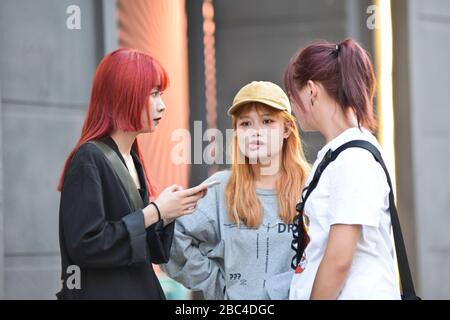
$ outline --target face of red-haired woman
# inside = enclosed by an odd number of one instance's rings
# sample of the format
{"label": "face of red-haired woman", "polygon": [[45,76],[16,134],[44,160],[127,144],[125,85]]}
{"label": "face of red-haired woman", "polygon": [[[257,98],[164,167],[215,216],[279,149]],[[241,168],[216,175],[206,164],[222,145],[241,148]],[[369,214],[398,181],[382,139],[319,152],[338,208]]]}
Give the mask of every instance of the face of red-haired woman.
{"label": "face of red-haired woman", "polygon": [[[153,89],[149,97],[148,108],[144,108],[142,114],[142,122],[143,126],[140,133],[144,133],[153,132],[156,128],[163,117],[163,114],[166,108],[161,96],[162,96],[162,92],[156,89]],[[148,112],[150,115],[150,119],[151,123],[149,123],[148,118]]]}

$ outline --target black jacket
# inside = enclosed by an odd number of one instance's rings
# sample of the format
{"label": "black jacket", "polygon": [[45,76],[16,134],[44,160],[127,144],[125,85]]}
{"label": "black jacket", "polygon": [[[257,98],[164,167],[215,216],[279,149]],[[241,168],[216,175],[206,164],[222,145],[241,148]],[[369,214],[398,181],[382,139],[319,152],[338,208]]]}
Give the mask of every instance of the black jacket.
{"label": "black jacket", "polygon": [[[66,173],[61,193],[59,220],[59,231],[62,269],[62,290],[56,295],[60,299],[166,299],[151,264],[167,263],[173,235],[173,222],[164,228],[163,220],[145,229],[143,211],[134,207],[125,188],[113,168],[100,149],[93,144],[83,144],[74,156]],[[146,206],[149,202],[143,169],[136,152],[132,149],[132,154],[142,189],[139,190]],[[76,283],[73,277],[75,273],[72,265],[77,265],[81,271],[81,289],[73,288]],[[113,148],[125,164],[117,146],[111,138],[107,137],[103,141]]]}

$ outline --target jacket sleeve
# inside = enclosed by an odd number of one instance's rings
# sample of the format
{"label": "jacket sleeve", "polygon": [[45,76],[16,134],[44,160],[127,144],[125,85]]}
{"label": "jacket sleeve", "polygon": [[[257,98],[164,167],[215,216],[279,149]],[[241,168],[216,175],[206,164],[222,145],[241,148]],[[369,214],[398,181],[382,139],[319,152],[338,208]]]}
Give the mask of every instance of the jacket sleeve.
{"label": "jacket sleeve", "polygon": [[189,289],[202,292],[205,299],[210,300],[215,300],[224,299],[225,289],[225,281],[223,269],[224,248],[223,241],[219,238],[218,223],[217,219],[212,219],[211,216],[217,216],[217,210],[216,195],[211,189],[206,196],[198,202],[198,208],[196,212],[191,215],[177,219],[175,223],[175,230],[171,253],[169,262],[161,267],[170,277],[179,282]]}
{"label": "jacket sleeve", "polygon": [[149,248],[150,254],[150,258],[152,263],[157,264],[167,263],[169,261],[174,232],[174,227],[175,223],[173,222],[168,225],[164,227],[164,222],[161,220],[147,228],[147,240]]}
{"label": "jacket sleeve", "polygon": [[104,202],[98,169],[94,165],[80,164],[66,176],[61,195],[62,225],[66,248],[72,261],[81,267],[102,268],[128,266],[149,262],[147,254],[146,233],[143,214],[142,210],[130,213],[118,221],[108,221],[105,217]]}

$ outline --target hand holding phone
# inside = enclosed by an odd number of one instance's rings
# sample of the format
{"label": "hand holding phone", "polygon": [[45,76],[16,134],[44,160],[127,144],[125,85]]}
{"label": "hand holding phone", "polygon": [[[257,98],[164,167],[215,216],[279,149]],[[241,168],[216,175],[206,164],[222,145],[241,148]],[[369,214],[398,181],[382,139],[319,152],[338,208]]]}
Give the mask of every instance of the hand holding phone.
{"label": "hand holding phone", "polygon": [[[220,183],[220,181],[213,180],[188,189],[184,189],[177,185],[173,185],[163,190],[158,197],[154,201],[160,210],[161,215],[163,219],[172,220],[183,215],[191,214],[196,211],[197,202],[206,195],[209,188]],[[144,216],[146,216],[147,208],[145,208]],[[151,204],[147,207],[153,207]]]}

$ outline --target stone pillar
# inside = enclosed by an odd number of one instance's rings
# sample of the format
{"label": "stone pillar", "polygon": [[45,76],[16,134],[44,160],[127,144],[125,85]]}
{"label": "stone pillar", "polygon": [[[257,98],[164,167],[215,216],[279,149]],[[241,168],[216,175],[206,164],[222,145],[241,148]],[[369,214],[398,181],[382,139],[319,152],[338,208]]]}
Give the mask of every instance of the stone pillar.
{"label": "stone pillar", "polygon": [[450,62],[448,57],[450,50],[450,2],[442,0],[421,1],[417,0],[394,0],[392,4],[394,31],[394,91],[396,136],[396,148],[399,209],[408,251],[420,296],[429,299],[448,299],[450,292],[450,241],[448,234],[450,223],[450,171],[448,167],[450,152],[450,127],[447,122],[450,117],[450,91],[448,87],[450,82]]}

